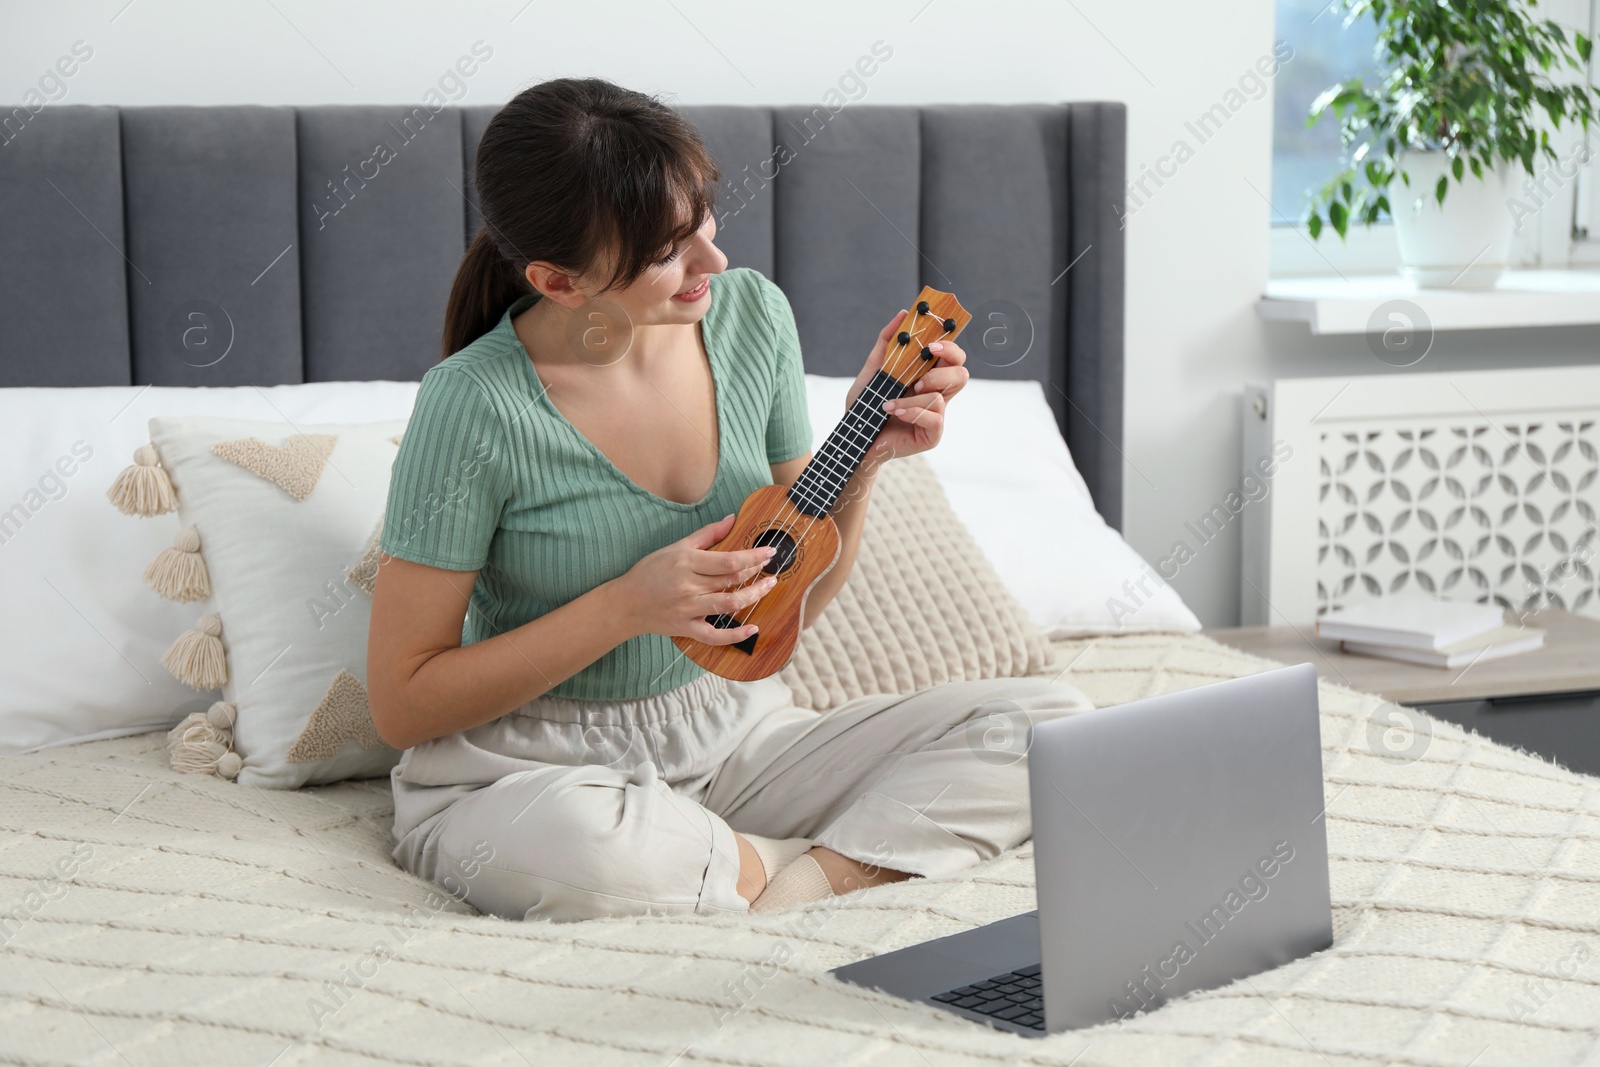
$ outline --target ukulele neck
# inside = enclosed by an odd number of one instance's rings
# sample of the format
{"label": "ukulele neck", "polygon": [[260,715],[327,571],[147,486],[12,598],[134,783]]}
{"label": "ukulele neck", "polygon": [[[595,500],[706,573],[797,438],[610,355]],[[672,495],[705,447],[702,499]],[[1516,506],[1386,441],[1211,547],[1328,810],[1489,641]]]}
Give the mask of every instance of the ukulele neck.
{"label": "ukulele neck", "polygon": [[850,480],[860,467],[868,451],[891,416],[881,408],[886,400],[900,398],[908,386],[880,368],[852,404],[845,416],[827,438],[788,491],[788,497],[800,512],[817,518],[830,513]]}
{"label": "ukulele neck", "polygon": [[882,364],[787,492],[789,500],[798,511],[817,519],[830,514],[890,417],[883,409],[884,401],[901,398],[931,368],[935,355],[927,347],[934,342],[954,339],[972,318],[954,296],[925,286],[902,320],[892,341],[886,342]]}

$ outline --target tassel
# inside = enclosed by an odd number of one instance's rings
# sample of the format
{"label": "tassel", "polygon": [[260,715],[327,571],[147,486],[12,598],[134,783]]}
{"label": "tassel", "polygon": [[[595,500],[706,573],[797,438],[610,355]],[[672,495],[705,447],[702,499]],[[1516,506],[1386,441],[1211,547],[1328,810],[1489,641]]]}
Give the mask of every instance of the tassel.
{"label": "tassel", "polygon": [[210,724],[220,731],[231,731],[236,721],[237,711],[235,704],[223,701],[217,701],[207,710],[206,717]]}
{"label": "tassel", "polygon": [[175,511],[177,505],[176,494],[167,472],[160,464],[158,452],[148,443],[135,450],[134,463],[121,472],[107,491],[108,498],[123,514],[149,516]]}
{"label": "tassel", "polygon": [[175,536],[173,546],[163,550],[144,571],[144,581],[164,598],[182,602],[204,599],[210,595],[209,573],[199,549],[200,541],[197,529],[190,525]]}
{"label": "tassel", "polygon": [[196,689],[216,688],[227,682],[227,669],[224,648],[220,637],[222,625],[217,614],[206,614],[199,619],[194,628],[183,633],[162,657],[162,665],[178,680]]}
{"label": "tassel", "polygon": [[205,712],[193,712],[168,733],[169,766],[181,772],[208,773],[230,780],[236,778],[242,766],[242,759],[232,748],[232,727],[236,719],[236,705],[218,700]]}

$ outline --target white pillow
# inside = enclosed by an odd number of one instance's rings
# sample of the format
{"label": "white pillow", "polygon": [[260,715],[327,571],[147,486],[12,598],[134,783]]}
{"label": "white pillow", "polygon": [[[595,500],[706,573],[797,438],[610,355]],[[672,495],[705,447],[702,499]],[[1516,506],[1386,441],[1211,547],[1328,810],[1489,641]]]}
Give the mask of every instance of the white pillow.
{"label": "white pillow", "polygon": [[[174,764],[236,778],[240,784],[282,789],[387,774],[401,755],[382,741],[371,722],[365,684],[372,583],[360,571],[385,508],[391,470],[405,421],[353,424],[158,417],[150,420],[150,438],[176,494],[182,525],[195,531],[212,593],[204,602],[191,601],[185,626],[165,635],[170,644],[191,628],[206,632],[185,637],[199,651],[210,645],[211,665],[226,669],[221,698],[227,706],[219,731],[188,722],[173,745]],[[240,758],[223,762],[228,748]],[[111,512],[116,521],[138,521]]]}
{"label": "white pillow", "polygon": [[[936,473],[954,511],[986,554],[1006,586],[1048,638],[1140,632],[1198,632],[1202,625],[1173,589],[1097,512],[1082,475],[1078,472],[1039,382],[971,378],[952,404],[940,445],[922,454]],[[815,450],[838,423],[853,379],[805,375]]]}
{"label": "white pillow", "polygon": [[177,513],[138,518],[118,514],[105,493],[147,438],[149,417],[191,415],[266,420],[288,428],[309,423],[407,419],[419,383],[377,381],[224,388],[112,387],[0,389],[0,560],[0,690],[0,753],[168,728],[191,712],[205,710],[219,695],[214,691],[197,692],[176,682],[159,663],[174,635],[195,624],[195,605],[164,600],[143,583],[142,569],[175,538],[181,527]]}

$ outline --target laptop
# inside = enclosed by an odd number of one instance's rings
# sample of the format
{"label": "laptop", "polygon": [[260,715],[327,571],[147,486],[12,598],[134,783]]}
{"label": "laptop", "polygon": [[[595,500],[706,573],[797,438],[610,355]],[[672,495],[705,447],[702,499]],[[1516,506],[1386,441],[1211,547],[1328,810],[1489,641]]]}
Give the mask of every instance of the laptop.
{"label": "laptop", "polygon": [[942,1008],[996,1028],[1033,1036],[1133,1017],[1194,990],[1213,988],[1331,946],[1332,921],[1315,667],[1300,664],[1035,724],[1029,733],[1028,759],[1038,910],[833,969],[837,978]]}

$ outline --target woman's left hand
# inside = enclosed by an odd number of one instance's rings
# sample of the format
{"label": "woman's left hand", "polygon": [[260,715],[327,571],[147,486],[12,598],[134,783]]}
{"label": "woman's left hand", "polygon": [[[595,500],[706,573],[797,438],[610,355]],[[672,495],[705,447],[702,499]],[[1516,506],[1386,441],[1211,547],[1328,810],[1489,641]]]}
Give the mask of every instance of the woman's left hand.
{"label": "woman's left hand", "polygon": [[[866,462],[875,465],[884,459],[924,452],[934,447],[942,437],[945,410],[949,402],[964,386],[970,375],[964,365],[966,356],[962,348],[952,339],[932,342],[927,347],[935,357],[934,363],[905,395],[893,401],[889,420],[868,452]],[[895,315],[881,333],[861,372],[847,394],[846,410],[852,405],[870,380],[884,364],[885,356],[908,311],[904,309]],[[895,368],[904,370],[904,358],[896,361]],[[907,350],[915,355],[917,342],[913,341]]]}

